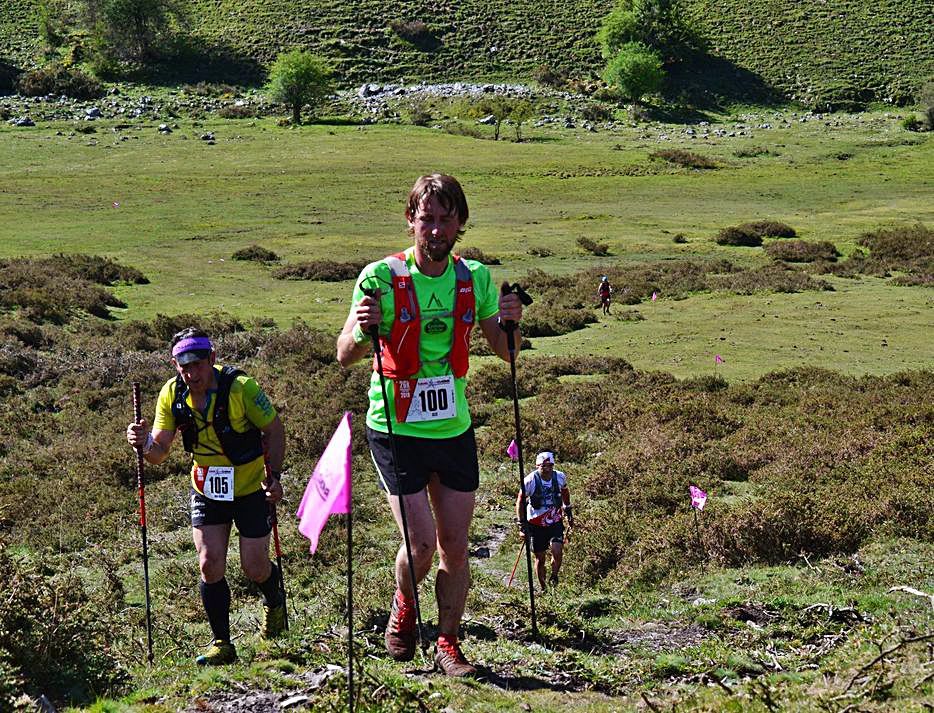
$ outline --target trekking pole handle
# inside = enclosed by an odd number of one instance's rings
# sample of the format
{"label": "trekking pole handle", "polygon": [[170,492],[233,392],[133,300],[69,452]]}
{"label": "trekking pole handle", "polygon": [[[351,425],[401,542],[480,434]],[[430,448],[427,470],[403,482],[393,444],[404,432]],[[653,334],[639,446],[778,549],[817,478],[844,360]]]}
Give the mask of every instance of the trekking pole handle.
{"label": "trekking pole handle", "polygon": [[[374,339],[374,349],[378,344],[379,326],[375,324],[370,326],[364,331]],[[380,292],[378,288],[362,288],[363,293],[367,296],[377,300],[378,301],[380,296]]]}
{"label": "trekking pole handle", "polygon": [[[533,299],[522,287],[519,283],[510,284],[508,281],[504,281],[501,288],[501,295],[516,294],[519,298],[524,307],[533,304]],[[517,327],[517,323],[512,320],[505,320],[500,322],[501,329],[511,334]]]}

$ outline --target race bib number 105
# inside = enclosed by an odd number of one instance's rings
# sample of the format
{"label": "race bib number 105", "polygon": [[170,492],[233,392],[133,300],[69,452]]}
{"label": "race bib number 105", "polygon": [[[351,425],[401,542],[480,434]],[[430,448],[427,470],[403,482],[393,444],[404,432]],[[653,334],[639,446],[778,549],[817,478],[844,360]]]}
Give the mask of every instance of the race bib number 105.
{"label": "race bib number 105", "polygon": [[212,500],[230,502],[234,500],[234,466],[213,466],[206,468],[198,465],[193,471],[194,487],[206,497]]}
{"label": "race bib number 105", "polygon": [[403,379],[394,381],[396,419],[401,423],[407,423],[438,420],[456,417],[456,409],[454,376],[448,375],[439,377],[423,378],[415,380]]}

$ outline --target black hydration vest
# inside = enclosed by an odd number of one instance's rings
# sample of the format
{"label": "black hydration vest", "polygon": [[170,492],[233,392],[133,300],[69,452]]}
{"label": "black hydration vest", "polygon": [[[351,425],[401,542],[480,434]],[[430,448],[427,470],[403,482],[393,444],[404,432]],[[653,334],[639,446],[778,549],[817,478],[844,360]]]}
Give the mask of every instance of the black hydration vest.
{"label": "black hydration vest", "polygon": [[[529,497],[533,510],[537,510],[542,507],[544,500],[543,490],[544,486],[543,480],[540,476],[537,471],[534,476],[535,486],[533,492]],[[557,476],[553,473],[551,481],[552,497],[553,495],[552,504],[560,503],[560,491],[557,480]]]}
{"label": "black hydration vest", "polygon": [[[262,432],[252,425],[246,432],[239,432],[233,429],[229,415],[229,400],[231,386],[237,376],[245,373],[236,367],[226,366],[220,370],[214,369],[218,384],[214,408],[212,426],[220,442],[223,454],[234,465],[240,465],[251,462],[263,454]],[[198,445],[198,428],[193,414],[186,401],[188,390],[180,374],[176,379],[172,410],[177,429],[182,431],[184,451],[191,453]]]}

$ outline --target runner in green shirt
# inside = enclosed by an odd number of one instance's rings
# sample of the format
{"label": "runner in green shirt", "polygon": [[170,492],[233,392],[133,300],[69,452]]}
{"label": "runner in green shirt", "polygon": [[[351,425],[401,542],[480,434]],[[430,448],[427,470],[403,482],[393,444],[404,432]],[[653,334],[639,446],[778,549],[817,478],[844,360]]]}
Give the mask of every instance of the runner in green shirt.
{"label": "runner in green shirt", "polygon": [[[461,185],[452,176],[434,174],[418,178],[409,195],[404,214],[415,244],[404,252],[366,266],[356,282],[351,309],[337,343],[337,361],[347,368],[371,353],[370,326],[378,327],[390,404],[383,403],[379,374],[374,373],[370,382],[367,437],[380,480],[401,533],[399,498],[403,495],[416,579],[421,582],[431,568],[436,549],[440,555],[435,587],[439,614],[439,632],[435,662],[449,676],[467,676],[476,672],[459,647],[458,633],[470,580],[466,545],[479,479],[476,444],[465,394],[470,328],[478,324],[492,351],[505,360],[509,359],[507,337],[498,320],[519,322],[523,309],[517,294],[499,295],[486,266],[451,254],[470,216]],[[397,660],[412,660],[416,646],[415,596],[404,545],[395,559],[396,589],[385,634],[388,652]],[[391,419],[398,461],[394,464],[387,426],[387,410]]]}

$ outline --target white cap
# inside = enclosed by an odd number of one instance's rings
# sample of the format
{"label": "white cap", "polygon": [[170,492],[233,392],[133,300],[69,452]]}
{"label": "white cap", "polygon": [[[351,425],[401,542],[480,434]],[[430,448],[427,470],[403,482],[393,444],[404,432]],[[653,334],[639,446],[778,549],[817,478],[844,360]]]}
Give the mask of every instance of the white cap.
{"label": "white cap", "polygon": [[539,453],[536,457],[536,466],[541,466],[544,462],[548,462],[554,465],[555,457],[553,453],[549,451],[544,451]]}

